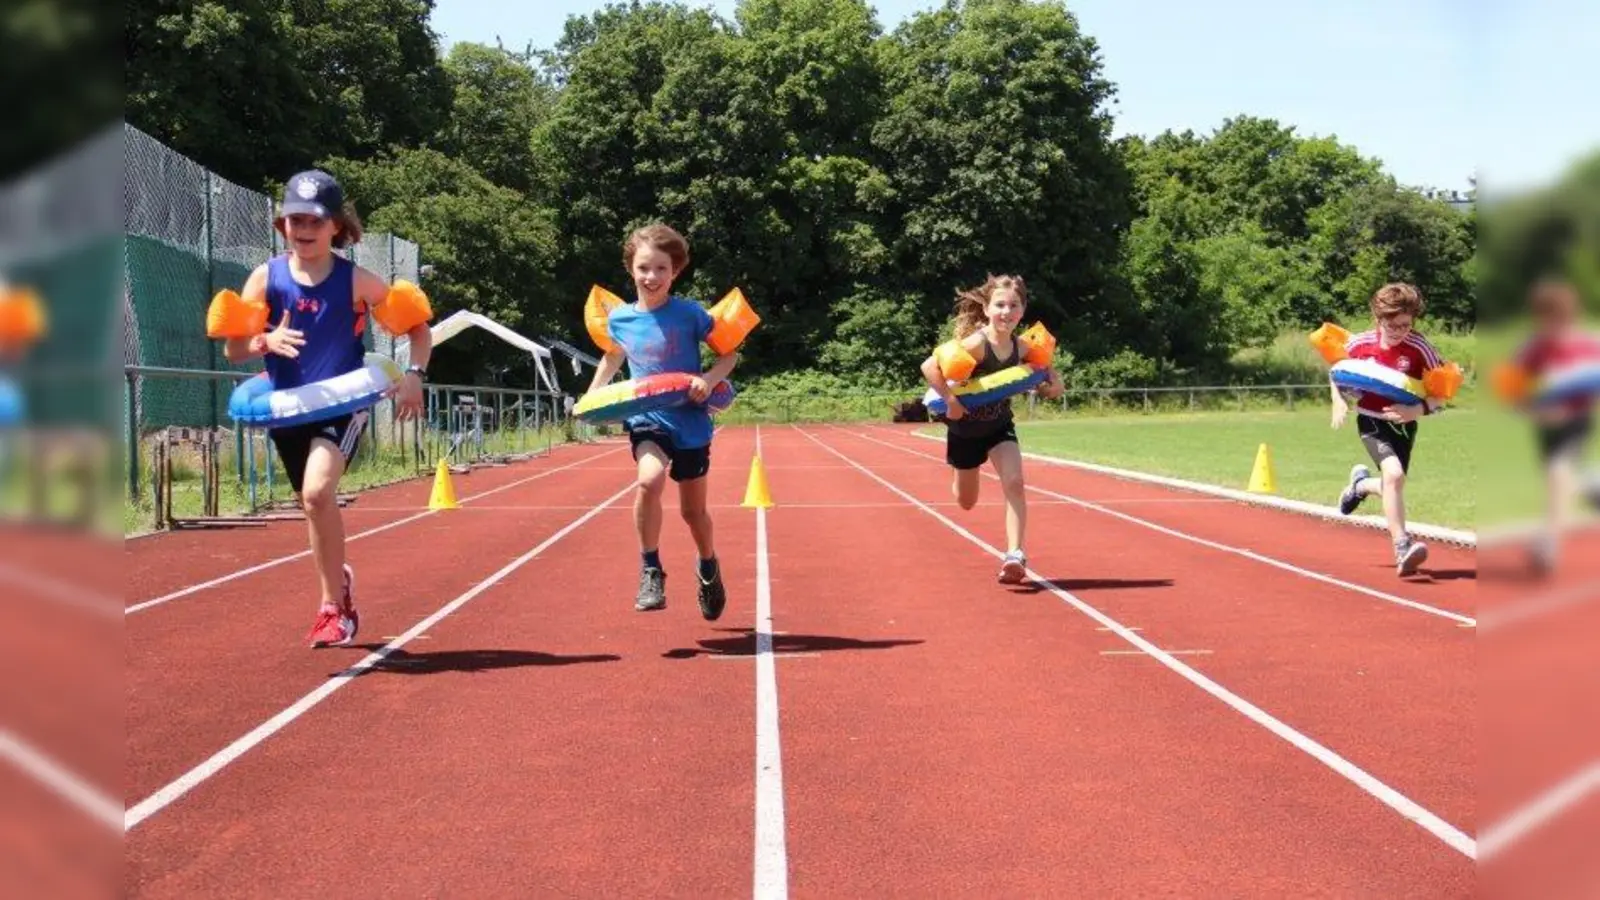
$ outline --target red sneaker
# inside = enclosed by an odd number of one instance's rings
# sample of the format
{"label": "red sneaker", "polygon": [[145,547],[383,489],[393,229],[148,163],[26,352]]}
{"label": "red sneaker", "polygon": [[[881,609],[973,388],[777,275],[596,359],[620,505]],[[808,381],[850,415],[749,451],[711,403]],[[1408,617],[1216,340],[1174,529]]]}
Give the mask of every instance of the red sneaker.
{"label": "red sneaker", "polygon": [[344,577],[343,590],[340,607],[323,606],[319,611],[309,637],[313,648],[333,646],[346,646],[352,643],[359,630],[359,616],[353,600],[354,570],[346,564],[343,568]]}

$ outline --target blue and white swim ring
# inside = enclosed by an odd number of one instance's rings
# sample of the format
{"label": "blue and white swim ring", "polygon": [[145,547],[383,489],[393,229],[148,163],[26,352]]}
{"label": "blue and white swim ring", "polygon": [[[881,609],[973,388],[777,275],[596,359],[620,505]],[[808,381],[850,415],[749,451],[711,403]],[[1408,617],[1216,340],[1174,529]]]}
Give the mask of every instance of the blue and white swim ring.
{"label": "blue and white swim ring", "polygon": [[16,383],[0,373],[0,428],[16,426],[23,421],[25,409],[25,403],[22,391]]}
{"label": "blue and white swim ring", "polygon": [[293,388],[274,390],[265,371],[244,381],[231,394],[228,414],[241,425],[268,428],[280,428],[326,420],[374,406],[404,376],[397,363],[382,354],[368,353],[361,368],[341,375]]}

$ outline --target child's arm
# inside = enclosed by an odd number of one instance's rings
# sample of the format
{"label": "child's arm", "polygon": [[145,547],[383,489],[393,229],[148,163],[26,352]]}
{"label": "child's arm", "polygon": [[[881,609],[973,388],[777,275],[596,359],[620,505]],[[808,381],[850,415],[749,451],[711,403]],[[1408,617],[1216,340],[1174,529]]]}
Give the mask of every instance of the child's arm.
{"label": "child's arm", "polygon": [[619,371],[626,360],[626,353],[622,347],[616,345],[603,356],[601,362],[597,367],[588,390],[592,392],[608,384]]}
{"label": "child's arm", "polygon": [[[945,417],[952,420],[960,419],[965,413],[965,409],[951,389],[941,368],[936,349],[935,353],[926,358],[920,367],[920,372],[935,393],[945,401],[948,411]],[[970,354],[975,348],[967,345],[975,343],[970,339],[962,341],[962,345]]]}
{"label": "child's arm", "polygon": [[[380,276],[362,267],[357,267],[355,274],[355,300],[358,312],[363,314],[370,309],[375,320],[394,336],[408,338],[410,365],[424,372],[431,357],[432,343],[431,328],[428,323],[432,316],[432,308],[419,288],[410,294],[400,293]],[[396,391],[396,418],[403,420],[420,416],[422,407],[422,377],[419,371],[406,371]]]}
{"label": "child's arm", "polygon": [[728,378],[737,364],[739,357],[737,351],[735,351],[723,356],[718,356],[714,364],[702,376],[703,381],[708,385],[715,385]]}
{"label": "child's arm", "polygon": [[738,361],[737,351],[718,357],[712,367],[692,379],[689,392],[689,399],[693,402],[702,402],[710,395],[711,387],[726,379]]}
{"label": "child's arm", "polygon": [[[1426,396],[1422,402],[1411,407],[1398,407],[1406,412],[1406,417],[1401,421],[1413,421],[1421,416],[1437,412],[1446,407],[1446,400]],[[1419,333],[1413,332],[1413,336],[1420,344],[1424,359],[1423,371],[1427,372],[1444,365],[1445,361],[1430,341]]]}
{"label": "child's arm", "polygon": [[[358,311],[373,310],[375,319],[389,298],[391,287],[382,277],[367,269],[358,267],[356,271]],[[412,313],[408,311],[406,317],[421,320],[412,322],[404,332],[393,336],[406,338],[410,341],[409,356],[412,365],[425,370],[431,358],[432,343],[431,330],[427,318],[422,318],[423,312]],[[431,318],[432,311],[429,307],[424,313]],[[381,320],[387,330],[389,326]],[[394,322],[392,317],[385,317]]]}
{"label": "child's arm", "polygon": [[[228,362],[238,364],[263,357],[270,352],[289,358],[298,356],[298,348],[305,343],[302,332],[288,327],[289,315],[286,309],[283,319],[274,331],[242,337],[231,337],[224,340],[224,355]],[[266,265],[256,268],[248,278],[241,293],[245,297],[264,296],[268,275]]]}
{"label": "child's arm", "polygon": [[1039,395],[1047,399],[1054,399],[1063,395],[1065,391],[1064,378],[1053,366],[1048,369],[1047,377],[1037,391]]}
{"label": "child's arm", "polygon": [[1331,401],[1332,405],[1331,427],[1337,429],[1341,427],[1347,416],[1349,411],[1348,403],[1337,385],[1330,376]]}

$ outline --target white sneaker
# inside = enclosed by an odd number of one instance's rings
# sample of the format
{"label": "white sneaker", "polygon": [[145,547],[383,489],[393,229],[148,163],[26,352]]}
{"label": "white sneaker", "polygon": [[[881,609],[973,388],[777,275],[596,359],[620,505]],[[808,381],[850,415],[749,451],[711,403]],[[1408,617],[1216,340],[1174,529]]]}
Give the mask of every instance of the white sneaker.
{"label": "white sneaker", "polygon": [[1404,548],[1397,552],[1397,574],[1401,577],[1406,577],[1415,574],[1428,557],[1428,549],[1427,545],[1417,541],[1413,541]]}
{"label": "white sneaker", "polygon": [[1014,584],[1021,583],[1026,576],[1026,555],[1020,550],[1015,550],[1010,552],[1005,556],[998,574],[998,582],[1005,584]]}

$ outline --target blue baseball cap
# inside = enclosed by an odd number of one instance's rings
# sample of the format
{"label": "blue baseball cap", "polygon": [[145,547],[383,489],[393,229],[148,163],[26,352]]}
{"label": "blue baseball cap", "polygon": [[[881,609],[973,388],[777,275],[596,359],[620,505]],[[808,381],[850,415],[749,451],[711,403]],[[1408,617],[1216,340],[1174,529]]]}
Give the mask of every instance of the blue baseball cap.
{"label": "blue baseball cap", "polygon": [[307,214],[325,219],[331,218],[343,209],[344,199],[342,188],[330,174],[319,170],[312,170],[297,174],[289,179],[286,184],[282,206],[282,215]]}

